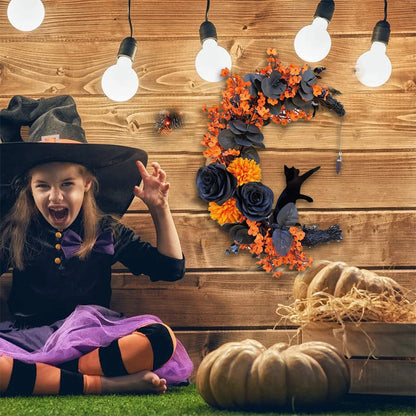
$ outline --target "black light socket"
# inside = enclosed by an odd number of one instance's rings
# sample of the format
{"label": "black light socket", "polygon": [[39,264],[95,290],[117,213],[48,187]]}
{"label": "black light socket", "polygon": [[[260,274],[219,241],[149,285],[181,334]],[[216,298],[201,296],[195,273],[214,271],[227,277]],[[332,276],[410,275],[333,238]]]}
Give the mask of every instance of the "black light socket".
{"label": "black light socket", "polygon": [[207,20],[200,25],[199,34],[200,32],[200,40],[202,44],[204,40],[211,38],[217,40],[217,36],[216,29],[213,23]]}
{"label": "black light socket", "polygon": [[126,56],[130,58],[133,62],[134,60],[137,49],[137,41],[132,37],[125,37],[127,38],[123,39],[120,45],[117,57],[124,56]]}
{"label": "black light socket", "polygon": [[321,0],[316,9],[314,17],[320,17],[324,18],[329,21],[331,20],[334,12],[335,4],[333,0]]}
{"label": "black light socket", "polygon": [[385,43],[387,45],[389,41],[390,31],[390,24],[385,20],[381,20],[376,23],[376,24],[373,30],[372,38],[372,42],[378,41],[379,42]]}

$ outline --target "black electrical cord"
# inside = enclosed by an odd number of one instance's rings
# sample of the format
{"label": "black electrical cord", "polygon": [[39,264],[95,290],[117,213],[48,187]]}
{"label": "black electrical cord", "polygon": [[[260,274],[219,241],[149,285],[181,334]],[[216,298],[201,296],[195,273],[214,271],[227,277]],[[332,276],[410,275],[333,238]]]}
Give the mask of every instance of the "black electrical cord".
{"label": "black electrical cord", "polygon": [[132,25],[130,12],[131,10],[131,0],[128,0],[128,19],[130,27],[130,37],[133,37],[133,29]]}
{"label": "black electrical cord", "polygon": [[387,0],[384,0],[384,20],[387,21]]}
{"label": "black electrical cord", "polygon": [[210,6],[210,0],[207,0],[207,4],[205,16],[206,21],[208,21],[208,14]]}

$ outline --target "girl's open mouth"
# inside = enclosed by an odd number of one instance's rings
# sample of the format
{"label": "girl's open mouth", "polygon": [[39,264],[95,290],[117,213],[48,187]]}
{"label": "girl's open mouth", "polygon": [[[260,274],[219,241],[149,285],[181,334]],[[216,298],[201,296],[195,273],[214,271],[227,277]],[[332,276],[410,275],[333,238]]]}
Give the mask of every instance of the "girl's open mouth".
{"label": "girl's open mouth", "polygon": [[49,212],[51,216],[55,222],[60,223],[65,222],[68,216],[69,210],[66,208],[49,208]]}

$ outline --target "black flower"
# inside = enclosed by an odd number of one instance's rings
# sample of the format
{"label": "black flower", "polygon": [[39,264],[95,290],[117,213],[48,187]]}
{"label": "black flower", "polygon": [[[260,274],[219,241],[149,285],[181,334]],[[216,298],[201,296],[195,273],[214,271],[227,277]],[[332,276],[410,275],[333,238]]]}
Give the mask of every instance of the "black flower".
{"label": "black flower", "polygon": [[289,202],[282,207],[278,213],[276,219],[277,224],[281,226],[295,226],[298,220],[298,212],[295,203],[291,202]]}
{"label": "black flower", "polygon": [[250,220],[256,221],[260,221],[268,217],[270,214],[273,204],[274,195],[272,190],[268,187],[259,182],[249,182],[236,189],[236,206],[244,216]]}
{"label": "black flower", "polygon": [[203,166],[197,171],[196,182],[199,197],[208,202],[214,202],[221,205],[232,196],[237,185],[237,179],[221,164],[212,163],[207,166]]}
{"label": "black flower", "polygon": [[264,78],[261,82],[261,86],[263,94],[266,96],[273,99],[279,99],[280,95],[286,90],[287,85],[285,80],[281,76],[281,72],[275,70],[271,72],[270,77]]}
{"label": "black flower", "polygon": [[314,75],[312,70],[308,67],[308,69],[304,72],[301,75],[302,78],[299,86],[298,93],[305,101],[309,101],[313,99],[313,90],[312,86],[314,85],[315,81],[315,75]]}
{"label": "black flower", "polygon": [[255,237],[248,234],[249,228],[246,223],[227,223],[222,225],[222,229],[229,233],[231,239],[236,242],[240,244],[253,244]]}
{"label": "black flower", "polygon": [[301,73],[301,80],[299,84],[299,87],[295,96],[291,98],[287,98],[285,101],[285,106],[286,110],[290,111],[300,109],[305,111],[309,111],[312,109],[314,96],[313,93],[313,86],[315,81],[315,77],[311,69],[309,67],[305,72]]}
{"label": "black flower", "polygon": [[229,125],[229,129],[234,135],[234,139],[237,144],[244,146],[255,146],[265,148],[263,142],[264,136],[260,129],[256,125],[252,124],[247,124],[241,120],[230,120]]}
{"label": "black flower", "polygon": [[293,237],[289,230],[279,226],[274,229],[272,234],[272,238],[273,246],[275,249],[277,254],[282,257],[286,256],[289,252],[292,246],[293,242]]}
{"label": "black flower", "polygon": [[258,92],[262,92],[262,80],[267,76],[256,73],[249,73],[243,78],[244,82],[250,82],[251,84],[248,88],[250,95],[254,97],[258,95]]}
{"label": "black flower", "polygon": [[281,112],[282,106],[282,102],[279,101],[277,104],[272,105],[268,103],[266,103],[266,106],[269,110],[272,115],[276,115],[276,116],[280,114]]}
{"label": "black flower", "polygon": [[218,141],[221,146],[225,149],[235,149],[239,150],[241,147],[241,145],[237,144],[234,133],[229,129],[224,129],[222,130],[221,130],[218,136]]}
{"label": "black flower", "polygon": [[287,98],[285,101],[285,109],[289,111],[299,109],[306,111],[309,111],[312,107],[313,103],[312,99],[308,101],[304,100],[299,94],[299,91],[295,96],[291,98]]}

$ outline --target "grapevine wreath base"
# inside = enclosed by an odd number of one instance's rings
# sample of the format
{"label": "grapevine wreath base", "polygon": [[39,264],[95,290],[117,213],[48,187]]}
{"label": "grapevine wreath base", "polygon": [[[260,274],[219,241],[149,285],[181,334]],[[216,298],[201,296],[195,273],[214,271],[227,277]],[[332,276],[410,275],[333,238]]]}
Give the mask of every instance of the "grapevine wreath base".
{"label": "grapevine wreath base", "polygon": [[208,130],[202,143],[206,148],[203,153],[208,162],[198,170],[196,180],[199,197],[209,203],[210,216],[228,233],[234,242],[231,246],[231,251],[237,254],[240,249],[248,249],[256,258],[263,269],[277,277],[282,274],[282,266],[286,265],[301,272],[313,262],[303,251],[303,246],[313,247],[323,242],[342,240],[342,231],[338,225],[333,225],[327,230],[319,230],[317,224],[309,227],[299,225],[296,200],[301,199],[312,202],[312,198],[300,193],[301,184],[320,167],[309,170],[301,175],[299,169],[285,166],[286,186],[273,209],[274,196],[272,190],[262,183],[260,159],[256,148],[264,149],[262,128],[271,123],[286,125],[302,119],[309,120],[314,116],[319,106],[324,106],[342,117],[345,113],[343,106],[331,94],[330,89],[318,86],[315,82],[324,68],[317,68],[313,71],[306,65],[302,67],[292,64],[286,67],[281,64],[274,49],[269,48],[266,67],[254,73],[247,74],[244,79],[224,69],[223,74],[227,79],[221,103],[208,109],[204,107],[210,120]]}

